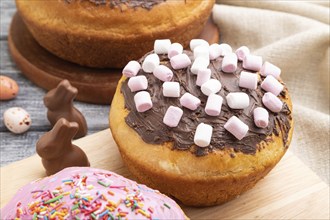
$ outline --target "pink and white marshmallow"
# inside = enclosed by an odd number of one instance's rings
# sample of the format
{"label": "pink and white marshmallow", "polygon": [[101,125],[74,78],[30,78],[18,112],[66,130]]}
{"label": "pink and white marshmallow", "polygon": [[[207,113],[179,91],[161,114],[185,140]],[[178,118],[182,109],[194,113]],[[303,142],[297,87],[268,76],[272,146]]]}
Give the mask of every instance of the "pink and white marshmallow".
{"label": "pink and white marshmallow", "polygon": [[248,55],[243,59],[243,68],[246,69],[254,71],[259,71],[261,69],[262,65],[262,58],[261,56],[251,55],[252,54]]}
{"label": "pink and white marshmallow", "polygon": [[141,68],[141,66],[139,62],[135,61],[129,61],[127,65],[124,68],[122,72],[122,74],[126,76],[127,77],[129,77],[136,76],[139,71]]}
{"label": "pink and white marshmallow", "polygon": [[237,60],[237,55],[234,53],[229,53],[225,55],[222,61],[222,71],[228,73],[232,73],[236,71],[237,67],[238,59]]}
{"label": "pink and white marshmallow", "polygon": [[249,48],[245,46],[242,46],[235,51],[235,52],[238,58],[238,60],[243,61],[246,56],[250,54],[250,52]]}
{"label": "pink and white marshmallow", "polygon": [[232,53],[232,48],[229,44],[223,43],[219,45],[221,49],[222,53],[221,51],[221,56],[224,56],[228,54]]}
{"label": "pink and white marshmallow", "polygon": [[180,121],[183,114],[183,110],[181,108],[173,106],[170,106],[167,110],[165,114],[163,119],[163,123],[170,127],[177,127]]}
{"label": "pink and white marshmallow", "polygon": [[180,86],[179,82],[164,82],[162,86],[163,90],[163,96],[166,97],[180,97]]}
{"label": "pink and white marshmallow", "polygon": [[240,87],[255,90],[257,87],[258,79],[258,75],[256,73],[252,73],[244,71],[242,71],[240,75],[239,81],[239,85]]}
{"label": "pink and white marshmallow", "polygon": [[227,103],[230,108],[235,109],[243,109],[248,107],[250,102],[249,97],[246,93],[242,92],[230,92],[226,97]]}
{"label": "pink and white marshmallow", "polygon": [[144,60],[142,64],[142,69],[147,73],[152,73],[156,67],[160,64],[160,60],[158,55],[156,54],[149,54]]}
{"label": "pink and white marshmallow", "polygon": [[206,59],[207,60],[211,59],[209,57],[209,46],[202,45],[198,45],[200,46],[195,47],[193,51],[194,56],[194,60],[195,59],[199,57],[202,57]]}
{"label": "pink and white marshmallow", "polygon": [[222,105],[223,101],[223,99],[220,95],[214,94],[210,94],[208,97],[205,108],[206,115],[207,114],[211,116],[216,116],[220,115]]}
{"label": "pink and white marshmallow", "polygon": [[245,124],[245,123],[235,116],[233,116],[225,123],[224,128],[228,131],[239,140],[242,140],[246,135],[249,129],[248,125]]}
{"label": "pink and white marshmallow", "polygon": [[211,76],[211,70],[207,68],[201,68],[200,70],[199,68],[197,75],[196,84],[197,86],[201,86],[206,82],[210,80]]}
{"label": "pink and white marshmallow", "polygon": [[260,73],[262,76],[266,76],[271,75],[275,77],[277,79],[279,78],[281,73],[281,69],[278,67],[266,61],[263,65],[260,71]]}
{"label": "pink and white marshmallow", "polygon": [[168,54],[168,51],[171,45],[171,43],[170,39],[162,39],[158,40],[155,40],[154,45],[154,52],[157,54]]}
{"label": "pink and white marshmallow", "polygon": [[210,60],[214,60],[221,56],[222,52],[222,49],[219,44],[215,43],[211,45],[210,44],[209,51],[209,56]]}
{"label": "pink and white marshmallow", "polygon": [[269,120],[269,115],[268,111],[264,108],[260,107],[258,107],[254,109],[253,114],[254,118],[254,122],[256,126],[262,128],[266,128],[268,126]]}
{"label": "pink and white marshmallow", "polygon": [[270,110],[275,113],[277,113],[281,111],[283,106],[283,102],[276,96],[270,92],[268,92],[263,95],[262,100],[263,104]]}
{"label": "pink and white marshmallow", "polygon": [[268,75],[263,81],[261,84],[261,88],[268,92],[270,92],[277,96],[281,93],[284,88],[284,86],[276,79],[271,75]]}
{"label": "pink and white marshmallow", "polygon": [[197,126],[194,137],[194,142],[197,146],[201,147],[205,147],[209,146],[211,141],[213,130],[212,126],[204,123],[201,123]]}
{"label": "pink and white marshmallow", "polygon": [[213,79],[211,79],[206,82],[202,84],[201,89],[202,93],[207,96],[208,96],[213,93],[214,93],[214,94],[219,92],[220,91],[222,86],[219,80]]}
{"label": "pink and white marshmallow", "polygon": [[140,76],[136,76],[129,78],[128,83],[128,87],[130,88],[131,92],[134,92],[147,89],[148,85],[148,83],[147,78],[143,75],[138,75]]}
{"label": "pink and white marshmallow", "polygon": [[190,47],[191,51],[195,51],[193,50],[198,46],[202,45],[205,46],[209,46],[209,44],[206,40],[202,39],[192,39],[190,42]]}
{"label": "pink and white marshmallow", "polygon": [[180,98],[180,104],[185,107],[189,109],[194,111],[195,110],[198,108],[201,103],[200,99],[193,95],[187,92]]}
{"label": "pink and white marshmallow", "polygon": [[185,54],[179,54],[175,56],[174,56],[170,59],[171,67],[172,65],[173,69],[177,70],[178,69],[182,69],[188,67],[191,63],[191,61],[189,57]]}
{"label": "pink and white marshmallow", "polygon": [[183,50],[183,46],[179,43],[175,43],[171,44],[171,45],[168,50],[168,58],[171,58],[176,55],[181,54],[182,54]]}
{"label": "pink and white marshmallow", "polygon": [[162,65],[160,65],[156,67],[153,72],[153,75],[157,78],[162,81],[171,81],[172,77],[173,79],[173,74],[172,70],[168,68],[169,67]]}
{"label": "pink and white marshmallow", "polygon": [[203,57],[197,57],[194,61],[191,67],[191,69],[190,69],[193,74],[197,75],[199,70],[202,69],[204,69],[208,67],[209,63],[209,59],[207,59]]}
{"label": "pink and white marshmallow", "polygon": [[153,106],[153,102],[152,104],[151,98],[149,93],[145,91],[141,91],[137,93],[136,93],[134,97],[134,100],[136,108],[138,112],[144,112],[152,108]]}

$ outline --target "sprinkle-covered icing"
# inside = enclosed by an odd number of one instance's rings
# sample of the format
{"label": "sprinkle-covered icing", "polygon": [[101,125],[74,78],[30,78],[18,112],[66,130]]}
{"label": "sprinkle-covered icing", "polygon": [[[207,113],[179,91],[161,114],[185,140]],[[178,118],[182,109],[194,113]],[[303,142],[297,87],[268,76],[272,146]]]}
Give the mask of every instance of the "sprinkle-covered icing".
{"label": "sprinkle-covered icing", "polygon": [[[215,93],[223,98],[220,114],[214,114],[216,117],[206,113],[210,108],[206,106],[209,93],[203,92],[203,85],[200,87],[196,85],[198,76],[192,72],[192,64],[179,67],[172,61],[181,58],[177,56],[188,56],[190,60],[197,60],[196,54],[189,51],[183,51],[183,53],[169,59],[167,54],[159,54],[160,64],[166,66],[173,72],[173,76],[170,81],[180,83],[180,97],[176,98],[170,97],[165,97],[162,92],[163,88],[163,82],[153,75],[155,74],[145,72],[143,68],[138,71],[137,75],[142,75],[146,77],[148,81],[148,87],[145,91],[151,98],[153,107],[143,112],[137,112],[133,97],[136,94],[131,92],[127,85],[128,79],[123,82],[121,86],[121,92],[124,96],[125,100],[125,107],[130,111],[125,119],[126,123],[137,132],[146,143],[153,144],[162,144],[166,142],[173,142],[173,149],[182,150],[188,150],[199,156],[205,155],[216,150],[230,149],[247,154],[254,154],[263,147],[258,144],[262,141],[272,141],[266,138],[272,134],[278,135],[281,134],[284,146],[287,147],[288,137],[288,133],[290,129],[291,111],[286,102],[280,101],[280,98],[284,100],[288,98],[288,90],[284,87],[278,97],[270,97],[269,105],[264,103],[263,100],[267,91],[263,90],[260,85],[264,81],[265,76],[260,75],[258,71],[252,70],[247,68],[243,68],[244,61],[240,61],[235,58],[237,64],[233,63],[233,69],[229,68],[227,73],[223,71],[223,64],[224,56],[231,55],[231,53],[219,56],[221,51],[218,53],[218,57],[210,61],[206,68],[211,69],[211,79],[206,79],[220,82],[220,88],[210,92]],[[197,126],[202,122],[213,127],[211,142],[208,146],[198,146],[194,140]],[[183,109],[183,114],[177,127],[170,127],[163,123],[163,118],[169,106],[175,106]],[[269,120],[267,126],[263,128],[256,126],[253,115],[253,110],[258,107],[268,108],[269,114]],[[240,86],[241,71],[253,74],[257,76],[257,88],[255,88],[255,78],[241,79],[247,81],[243,83],[248,84],[252,89],[245,88]],[[250,64],[252,69],[261,68],[260,57],[251,55],[251,61],[247,60],[245,64]],[[248,100],[237,100],[233,99],[233,105],[230,107],[227,99],[241,93],[246,96]],[[239,120],[233,120],[225,127],[224,125],[235,115]],[[188,92],[191,96],[186,102],[182,101]],[[146,57],[154,52],[151,52],[143,57],[139,62],[143,64]],[[275,112],[271,109],[281,107],[280,112]],[[216,89],[213,85],[206,89]],[[196,105],[194,105],[194,99],[196,99]],[[239,105],[240,108],[232,107]],[[180,65],[184,62],[180,60]]]}
{"label": "sprinkle-covered icing", "polygon": [[145,9],[150,10],[156,5],[166,1],[167,0],[62,0],[69,4],[75,2],[89,2],[97,6],[107,6],[107,5],[111,8],[118,8],[121,10],[123,10],[125,8],[135,8],[133,9],[140,7]]}
{"label": "sprinkle-covered icing", "polygon": [[91,168],[74,167],[67,168],[56,174],[30,183],[19,190],[12,200],[1,210],[1,219],[31,219],[35,220],[40,219],[44,220],[59,219],[109,219],[113,220],[126,219],[186,219],[184,214],[177,204],[172,200],[164,195],[143,185],[138,184],[119,175],[108,171]]}

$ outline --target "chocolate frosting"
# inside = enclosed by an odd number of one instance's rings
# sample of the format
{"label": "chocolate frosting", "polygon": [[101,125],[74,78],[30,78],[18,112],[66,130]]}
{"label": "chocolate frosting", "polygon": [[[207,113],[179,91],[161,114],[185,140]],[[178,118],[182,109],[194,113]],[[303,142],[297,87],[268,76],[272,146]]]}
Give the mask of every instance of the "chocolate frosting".
{"label": "chocolate frosting", "polygon": [[[148,80],[148,86],[147,91],[150,93],[154,108],[142,113],[137,112],[134,101],[134,97],[135,93],[132,93],[127,85],[128,79],[122,83],[121,91],[125,99],[125,107],[130,111],[125,120],[127,124],[137,132],[146,143],[153,144],[162,144],[166,142],[173,142],[173,149],[178,150],[189,150],[199,156],[205,155],[215,150],[232,149],[236,152],[241,152],[247,154],[255,154],[257,150],[261,148],[259,143],[264,140],[269,141],[267,137],[273,133],[278,136],[282,132],[283,145],[287,147],[288,137],[288,133],[290,129],[291,111],[285,102],[280,113],[269,112],[269,124],[267,128],[259,128],[255,126],[253,118],[253,110],[257,107],[264,107],[261,100],[265,92],[260,87],[260,79],[256,90],[245,89],[238,86],[239,75],[242,70],[242,62],[239,62],[237,70],[233,73],[225,73],[221,71],[222,57],[210,62],[209,68],[212,72],[211,78],[218,79],[222,85],[222,89],[218,94],[224,98],[220,116],[208,116],[205,112],[205,108],[207,97],[201,92],[200,87],[196,86],[196,78],[198,77],[190,72],[190,67],[178,70],[174,70],[171,66],[167,56],[161,54],[160,58],[161,64],[167,66],[172,70],[174,75],[172,80],[180,83],[181,97],[186,91],[201,99],[201,104],[196,111],[192,111],[181,106],[178,98],[164,97],[162,93],[162,82],[152,74],[146,73],[141,69],[137,75],[145,75]],[[236,139],[234,136],[224,129],[224,125],[232,115],[236,116],[249,126],[249,130],[246,136],[241,140]],[[213,127],[211,143],[208,147],[204,148],[199,147],[194,144],[194,135],[197,125],[203,122]],[[229,92],[244,92],[248,94],[250,98],[250,105],[246,108],[242,110],[233,110],[228,106],[225,98]],[[167,127],[162,121],[167,109],[171,105],[181,107],[184,113],[178,126],[174,128]],[[280,98],[287,98],[287,87],[280,93]],[[193,61],[193,54],[189,51],[184,51]],[[235,157],[234,152],[230,156]],[[142,64],[144,57],[140,61]]]}
{"label": "chocolate frosting", "polygon": [[99,6],[105,5],[103,6],[109,5],[111,9],[112,8],[118,8],[123,11],[123,7],[134,8],[134,9],[140,7],[145,9],[150,10],[156,5],[166,1],[167,0],[63,0],[68,3],[77,2],[90,2],[97,6],[101,5]]}

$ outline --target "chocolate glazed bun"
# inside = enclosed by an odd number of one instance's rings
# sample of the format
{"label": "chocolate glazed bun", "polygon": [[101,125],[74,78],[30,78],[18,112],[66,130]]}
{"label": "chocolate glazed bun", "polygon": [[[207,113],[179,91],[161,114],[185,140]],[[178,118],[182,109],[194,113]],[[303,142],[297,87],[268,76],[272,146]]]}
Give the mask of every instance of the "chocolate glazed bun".
{"label": "chocolate glazed bun", "polygon": [[32,1],[26,0],[16,0],[17,9],[32,34],[38,43],[52,53],[66,60],[85,66],[102,68],[106,67],[121,68],[130,60],[134,60],[138,59],[153,48],[154,39],[160,39],[169,38],[174,42],[178,42],[186,46],[191,39],[199,35],[210,14],[215,0],[128,0],[49,0],[45,1],[41,0]]}
{"label": "chocolate glazed bun", "polygon": [[[224,97],[220,115],[215,117],[209,116],[205,113],[205,106],[207,98],[196,85],[196,76],[190,72],[190,66],[184,69],[174,70],[171,66],[167,55],[160,55],[160,63],[170,68],[174,75],[171,81],[180,82],[180,97],[187,91],[201,100],[201,104],[194,112],[181,106],[178,98],[164,97],[162,93],[162,82],[151,73],[146,73],[141,69],[138,74],[146,76],[148,80],[148,87],[146,91],[150,93],[153,104],[152,108],[145,112],[137,112],[134,102],[134,94],[130,90],[127,83],[128,79],[124,76],[120,79],[111,107],[109,120],[111,131],[121,153],[123,160],[131,172],[140,182],[144,183],[178,199],[186,205],[199,206],[207,206],[221,204],[234,198],[251,188],[271,170],[279,161],[287,150],[291,140],[293,129],[293,121],[291,116],[292,104],[286,86],[278,97],[283,103],[282,110],[278,113],[269,112],[269,125],[265,128],[259,128],[254,124],[252,112],[257,107],[263,107],[262,98],[266,92],[259,87],[265,77],[257,73],[259,79],[257,90],[245,89],[238,86],[239,76],[243,69],[242,62],[238,61],[238,69],[233,73],[225,73],[221,71],[223,56],[211,61],[209,67],[212,72],[211,78],[220,80],[222,87],[218,95]],[[224,124],[234,115],[249,126],[249,131],[242,140],[238,140],[224,128]],[[199,123],[205,123],[214,127],[211,142],[208,147],[199,147],[194,144],[194,134]],[[244,92],[249,95],[250,103],[247,108],[239,110],[230,109],[225,98],[229,92]],[[167,109],[171,105],[180,107],[183,111],[183,115],[177,127],[171,128],[163,124],[163,118]],[[183,51],[192,59],[192,53],[188,51]],[[142,65],[144,57],[139,61]]]}

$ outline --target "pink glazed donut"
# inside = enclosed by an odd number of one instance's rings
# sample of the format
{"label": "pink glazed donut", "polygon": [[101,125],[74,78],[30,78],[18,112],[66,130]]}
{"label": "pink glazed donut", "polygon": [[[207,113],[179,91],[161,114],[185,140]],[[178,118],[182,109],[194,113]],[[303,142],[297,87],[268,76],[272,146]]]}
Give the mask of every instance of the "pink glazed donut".
{"label": "pink glazed donut", "polygon": [[109,171],[99,169],[84,167],[71,167],[63,170],[54,175],[41,179],[32,182],[20,189],[12,199],[1,211],[1,219],[84,219],[188,219],[178,205],[173,200],[157,191],[140,184]]}

